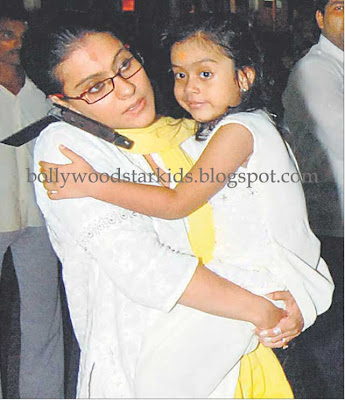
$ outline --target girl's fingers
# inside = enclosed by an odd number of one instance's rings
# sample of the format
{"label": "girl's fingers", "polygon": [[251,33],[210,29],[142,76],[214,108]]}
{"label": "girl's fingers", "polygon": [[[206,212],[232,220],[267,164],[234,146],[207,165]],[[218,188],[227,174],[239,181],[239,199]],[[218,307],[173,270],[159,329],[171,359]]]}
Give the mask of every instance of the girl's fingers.
{"label": "girl's fingers", "polygon": [[43,183],[44,188],[48,191],[58,191],[60,188],[59,184],[57,182],[53,182],[45,181]]}
{"label": "girl's fingers", "polygon": [[67,157],[67,158],[73,162],[75,162],[79,161],[84,160],[84,158],[80,156],[70,149],[61,144],[60,146],[59,144],[59,149],[61,153]]}
{"label": "girl's fingers", "polygon": [[60,164],[56,164],[42,161],[39,162],[41,172],[46,172],[50,170],[55,170],[55,168],[58,168],[62,166]]}
{"label": "girl's fingers", "polygon": [[48,190],[47,193],[47,197],[48,195],[49,199],[54,200],[58,200],[62,198],[60,197],[58,192],[54,191],[52,191]]}

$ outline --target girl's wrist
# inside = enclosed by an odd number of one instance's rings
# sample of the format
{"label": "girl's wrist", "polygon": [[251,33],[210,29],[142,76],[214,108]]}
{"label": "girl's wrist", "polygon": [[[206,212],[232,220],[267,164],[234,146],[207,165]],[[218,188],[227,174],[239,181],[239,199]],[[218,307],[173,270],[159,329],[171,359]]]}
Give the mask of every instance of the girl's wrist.
{"label": "girl's wrist", "polygon": [[90,178],[86,184],[85,196],[90,197],[97,199],[99,198],[100,193],[102,193],[102,188],[103,184],[101,180],[100,173],[96,172],[92,172],[93,175],[97,175],[97,180],[96,177],[93,177],[92,180]]}

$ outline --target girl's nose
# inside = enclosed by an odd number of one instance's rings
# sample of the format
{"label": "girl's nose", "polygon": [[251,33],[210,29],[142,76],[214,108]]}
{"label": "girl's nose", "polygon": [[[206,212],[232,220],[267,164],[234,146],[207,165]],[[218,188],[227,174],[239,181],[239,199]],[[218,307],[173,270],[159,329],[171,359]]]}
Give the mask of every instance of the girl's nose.
{"label": "girl's nose", "polygon": [[127,80],[120,76],[116,76],[114,84],[115,84],[115,88],[114,92],[116,93],[116,97],[119,99],[123,100],[132,97],[136,91],[136,86],[129,80]]}
{"label": "girl's nose", "polygon": [[199,93],[200,91],[199,83],[198,83],[197,79],[191,78],[189,78],[185,86],[185,91],[189,93]]}

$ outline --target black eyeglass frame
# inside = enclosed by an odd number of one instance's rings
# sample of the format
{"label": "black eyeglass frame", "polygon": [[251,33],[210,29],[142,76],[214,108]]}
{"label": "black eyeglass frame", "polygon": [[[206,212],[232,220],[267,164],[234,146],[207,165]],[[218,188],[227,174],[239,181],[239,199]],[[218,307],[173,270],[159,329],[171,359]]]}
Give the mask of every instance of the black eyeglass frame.
{"label": "black eyeglass frame", "polygon": [[[94,104],[103,99],[115,90],[115,84],[114,79],[118,76],[127,81],[137,74],[143,67],[144,61],[140,53],[136,52],[136,53],[131,55],[133,56],[129,58],[128,61],[130,61],[134,59],[138,61],[140,65],[140,68],[131,75],[127,77],[122,76],[120,69],[113,77],[109,77],[101,81],[97,82],[97,84],[98,84],[111,80],[112,85],[112,89],[107,93],[100,98],[94,101],[91,101],[85,98],[85,97],[90,90],[92,88],[90,88],[82,93],[78,96],[73,97],[65,95],[66,94],[55,94],[58,98],[63,99],[80,100],[84,101],[88,104]],[[124,46],[124,49],[129,50],[125,48]]]}

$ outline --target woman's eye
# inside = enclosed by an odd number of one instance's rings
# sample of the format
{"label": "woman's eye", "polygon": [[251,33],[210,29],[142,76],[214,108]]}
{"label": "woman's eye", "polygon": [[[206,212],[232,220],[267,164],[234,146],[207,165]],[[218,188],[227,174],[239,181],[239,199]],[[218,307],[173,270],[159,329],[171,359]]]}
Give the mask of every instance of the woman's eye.
{"label": "woman's eye", "polygon": [[119,69],[120,73],[121,72],[125,71],[131,67],[131,64],[132,58],[129,58],[127,59],[122,63],[120,68]]}
{"label": "woman's eye", "polygon": [[174,75],[175,80],[179,80],[184,79],[186,75],[184,73],[180,72],[176,73]]}
{"label": "woman's eye", "polygon": [[201,78],[202,78],[206,79],[211,77],[213,75],[212,72],[208,71],[204,71],[199,74]]}
{"label": "woman's eye", "polygon": [[95,93],[97,93],[102,90],[105,86],[105,82],[100,82],[96,84],[89,89],[88,92],[92,94]]}

